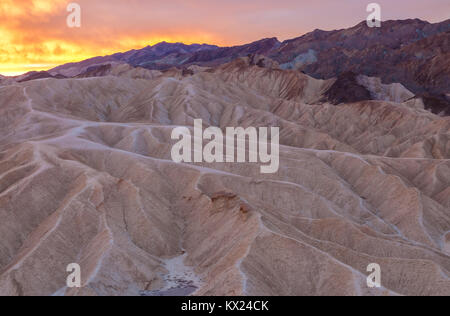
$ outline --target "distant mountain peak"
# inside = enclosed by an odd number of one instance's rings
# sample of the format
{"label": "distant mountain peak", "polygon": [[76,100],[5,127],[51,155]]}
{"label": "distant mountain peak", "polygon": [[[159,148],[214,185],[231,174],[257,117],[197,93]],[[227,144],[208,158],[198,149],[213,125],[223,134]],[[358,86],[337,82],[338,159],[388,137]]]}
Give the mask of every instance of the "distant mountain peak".
{"label": "distant mountain peak", "polygon": [[[281,68],[300,71],[319,79],[331,79],[349,71],[356,74],[372,77],[380,77],[385,84],[398,82],[417,95],[428,93],[432,96],[448,93],[448,84],[450,77],[447,61],[449,57],[448,39],[450,28],[450,20],[437,23],[431,23],[418,19],[384,21],[381,28],[369,28],[364,20],[354,26],[346,29],[328,31],[317,29],[299,37],[281,42],[275,37],[268,37],[247,44],[228,47],[219,47],[214,45],[200,44],[169,43],[165,41],[144,48],[102,57],[98,57],[79,63],[60,66],[50,71],[51,75],[61,74],[65,76],[75,76],[86,71],[90,67],[110,63],[116,64],[125,63],[135,67],[141,67],[154,70],[166,70],[172,68],[186,68],[193,65],[205,67],[212,67],[228,63],[238,58],[252,54],[265,56],[280,64]],[[439,102],[447,102],[445,98],[439,98]]]}

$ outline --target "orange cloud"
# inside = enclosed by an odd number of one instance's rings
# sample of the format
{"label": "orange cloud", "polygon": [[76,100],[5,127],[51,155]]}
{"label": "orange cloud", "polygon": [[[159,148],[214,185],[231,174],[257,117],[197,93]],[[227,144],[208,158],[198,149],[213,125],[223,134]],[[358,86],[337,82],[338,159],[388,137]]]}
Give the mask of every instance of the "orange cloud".
{"label": "orange cloud", "polygon": [[[206,32],[195,30],[168,30],[148,28],[138,29],[130,19],[131,23],[120,19],[120,14],[116,13],[127,3],[123,1],[116,1],[112,0],[108,2],[110,10],[105,10],[107,2],[103,1],[103,10],[87,2],[79,1],[82,6],[82,28],[68,28],[66,24],[67,13],[66,8],[70,1],[64,0],[2,0],[0,7],[0,18],[3,22],[0,26],[0,73],[6,75],[15,75],[33,70],[45,70],[64,63],[78,61],[98,55],[105,55],[127,50],[140,48],[163,41],[192,43],[201,42],[215,42],[215,38]],[[133,13],[128,9],[127,15]],[[129,4],[133,5],[133,0]],[[120,28],[118,24],[123,24]]]}

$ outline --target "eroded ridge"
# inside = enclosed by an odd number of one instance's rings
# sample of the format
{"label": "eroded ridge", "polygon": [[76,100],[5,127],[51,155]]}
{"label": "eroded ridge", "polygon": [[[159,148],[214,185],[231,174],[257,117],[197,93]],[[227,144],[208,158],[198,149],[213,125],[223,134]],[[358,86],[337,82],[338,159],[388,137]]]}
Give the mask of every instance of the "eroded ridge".
{"label": "eroded ridge", "polygon": [[[212,69],[197,69],[189,74],[174,70],[137,79],[118,75],[95,78],[37,80],[0,88],[0,293],[6,295],[139,295],[142,291],[159,292],[171,289],[172,259],[196,281],[194,295],[450,295],[450,148],[449,135],[450,119],[437,116],[410,102],[370,101],[333,105],[323,101],[323,94],[333,82],[313,79],[299,72],[256,66],[244,58]],[[179,126],[192,127],[195,118],[210,126],[280,126],[280,168],[276,174],[261,174],[258,163],[216,163],[176,164],[170,158],[172,128]],[[81,264],[82,289],[66,288],[66,265],[75,262]],[[368,289],[366,266],[377,262],[383,270],[381,289]]]}

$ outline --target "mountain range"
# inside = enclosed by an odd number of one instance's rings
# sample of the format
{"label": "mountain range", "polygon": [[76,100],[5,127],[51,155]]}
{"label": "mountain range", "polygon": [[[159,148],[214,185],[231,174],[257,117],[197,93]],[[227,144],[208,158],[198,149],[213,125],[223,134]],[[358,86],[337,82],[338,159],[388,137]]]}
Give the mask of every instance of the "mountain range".
{"label": "mountain range", "polygon": [[[92,58],[81,62],[66,64],[44,72],[32,72],[19,77],[18,81],[23,81],[46,78],[64,78],[77,76],[85,72],[92,72],[95,68],[108,64],[128,64],[132,66],[155,70],[167,70],[173,67],[180,68],[187,68],[192,65],[211,67],[220,65],[250,54],[260,54],[277,61],[282,69],[295,69],[318,79],[343,78],[360,75],[380,78],[384,84],[400,83],[415,94],[415,97],[422,99],[427,109],[437,114],[450,115],[450,92],[448,83],[450,79],[450,20],[432,24],[418,19],[391,21],[382,22],[382,28],[368,28],[365,21],[351,28],[331,31],[316,30],[299,37],[281,42],[276,38],[263,39],[249,44],[230,47],[222,47],[204,44],[161,43],[141,49],[100,57]],[[372,99],[365,93],[365,99]],[[360,85],[357,89],[363,89]]]}
{"label": "mountain range", "polygon": [[432,24],[418,19],[391,21],[382,22],[382,28],[368,28],[365,21],[349,29],[330,31],[317,30],[299,37],[281,42],[274,38],[263,39],[249,44],[231,47],[219,47],[211,45],[187,45],[180,43],[161,43],[138,50],[134,50],[103,57],[97,57],[78,63],[73,63],[57,67],[48,72],[28,74],[23,80],[55,76],[74,77],[97,66],[105,64],[126,63],[134,67],[140,67],[157,70],[166,70],[173,67],[186,68],[192,65],[211,67],[226,63],[249,54],[260,54],[277,61],[282,69],[292,69],[300,71],[318,79],[328,79],[341,76],[346,77],[350,73],[372,77],[379,77],[385,84],[400,83],[424,101],[426,108],[435,113],[450,115],[450,92],[449,88],[450,76],[450,20]]}

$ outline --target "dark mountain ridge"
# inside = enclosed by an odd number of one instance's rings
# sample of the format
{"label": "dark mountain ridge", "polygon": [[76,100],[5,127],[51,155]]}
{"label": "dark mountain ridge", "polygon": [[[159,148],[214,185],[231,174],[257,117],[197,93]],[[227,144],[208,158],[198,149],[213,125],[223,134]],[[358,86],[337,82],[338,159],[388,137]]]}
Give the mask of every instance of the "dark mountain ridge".
{"label": "dark mountain ridge", "polygon": [[450,114],[449,88],[450,76],[450,19],[436,24],[416,19],[403,20],[382,22],[381,28],[369,28],[364,21],[350,28],[330,31],[316,30],[299,37],[281,42],[276,38],[268,38],[243,45],[228,47],[221,47],[205,44],[161,43],[141,49],[86,60],[79,63],[71,63],[54,68],[48,72],[48,76],[72,77],[80,75],[93,66],[100,66],[105,64],[126,63],[134,67],[140,67],[157,70],[166,70],[174,67],[182,69],[194,65],[209,67],[214,67],[251,54],[256,54],[268,57],[279,63],[282,69],[291,69],[300,71],[318,79],[349,78],[345,74],[352,73],[381,78],[383,83],[400,83],[425,101],[426,106],[433,112]]}

